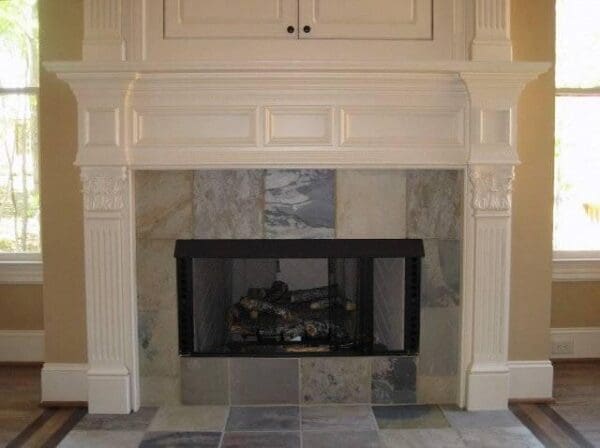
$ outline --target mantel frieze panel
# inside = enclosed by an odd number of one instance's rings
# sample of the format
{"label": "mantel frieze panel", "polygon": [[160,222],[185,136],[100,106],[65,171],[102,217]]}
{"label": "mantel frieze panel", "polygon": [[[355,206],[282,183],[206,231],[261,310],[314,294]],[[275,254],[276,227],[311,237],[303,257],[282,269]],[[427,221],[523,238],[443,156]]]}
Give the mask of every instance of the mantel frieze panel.
{"label": "mantel frieze panel", "polygon": [[84,209],[89,212],[96,212],[105,211],[112,212],[124,210],[125,205],[125,199],[127,183],[127,171],[125,167],[115,168],[87,168],[83,167],[81,173],[81,177],[83,186],[84,204]]}
{"label": "mantel frieze panel", "polygon": [[512,203],[512,186],[514,178],[514,167],[511,165],[477,165],[469,167],[469,178],[473,186],[472,190],[473,192],[472,205],[475,211],[490,211],[494,212],[503,211],[510,211]]}

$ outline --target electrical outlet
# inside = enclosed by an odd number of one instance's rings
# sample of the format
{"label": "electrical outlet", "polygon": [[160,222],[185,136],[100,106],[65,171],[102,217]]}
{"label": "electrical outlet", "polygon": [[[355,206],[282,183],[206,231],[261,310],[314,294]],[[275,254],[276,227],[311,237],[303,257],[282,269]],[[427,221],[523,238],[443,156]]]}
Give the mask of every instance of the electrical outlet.
{"label": "electrical outlet", "polygon": [[573,354],[574,352],[574,342],[573,338],[563,338],[557,339],[552,341],[552,354],[562,355]]}

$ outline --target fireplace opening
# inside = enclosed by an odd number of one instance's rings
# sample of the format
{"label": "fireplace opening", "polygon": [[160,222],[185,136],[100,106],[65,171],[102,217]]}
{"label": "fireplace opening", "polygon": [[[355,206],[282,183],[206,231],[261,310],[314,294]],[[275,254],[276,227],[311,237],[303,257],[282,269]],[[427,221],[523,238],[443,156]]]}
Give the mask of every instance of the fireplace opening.
{"label": "fireplace opening", "polygon": [[394,354],[417,355],[419,346],[421,259],[424,255],[423,240],[392,239],[377,240],[177,240],[175,250],[177,265],[179,329],[179,347],[181,356],[234,356],[371,355]]}

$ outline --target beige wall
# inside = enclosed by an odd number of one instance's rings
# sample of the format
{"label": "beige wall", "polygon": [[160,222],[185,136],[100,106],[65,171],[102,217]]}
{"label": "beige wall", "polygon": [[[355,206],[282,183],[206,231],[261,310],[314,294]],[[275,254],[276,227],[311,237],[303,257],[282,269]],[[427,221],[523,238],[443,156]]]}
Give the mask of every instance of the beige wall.
{"label": "beige wall", "polygon": [[579,327],[600,327],[600,282],[578,282],[576,283],[554,283],[552,289],[552,315],[551,324],[552,328]]}
{"label": "beige wall", "polygon": [[[47,360],[51,362],[80,362],[85,360],[85,316],[83,274],[81,196],[77,170],[72,166],[76,150],[76,118],[75,101],[65,85],[44,72],[42,76],[41,115],[43,228],[45,273],[44,296],[44,319],[47,337]],[[553,75],[548,74],[527,89],[520,106],[520,127],[519,142],[523,164],[518,170],[518,177],[515,187],[515,220],[514,231],[510,359],[547,359],[550,317],[551,261],[552,157],[553,147]],[[552,60],[554,35],[553,0],[513,0],[513,33],[516,59]],[[41,55],[43,60],[64,59],[79,59],[82,33],[81,0],[64,0],[60,2],[40,2],[42,37]]]}
{"label": "beige wall", "polygon": [[[44,321],[46,336],[46,362],[85,362],[86,356],[85,313],[83,260],[82,203],[78,170],[72,165],[75,159],[77,128],[76,103],[66,84],[57,80],[55,76],[42,70],[40,92],[41,185],[44,279],[43,291],[44,309]],[[82,0],[40,1],[41,61],[73,59],[81,59],[82,23]]]}
{"label": "beige wall", "polygon": [[42,289],[40,285],[0,285],[0,330],[40,330],[44,329],[43,314]]}
{"label": "beige wall", "polygon": [[[526,88],[519,105],[519,133],[518,138],[519,152],[522,164],[518,169],[514,190],[514,210],[512,256],[512,279],[510,325],[510,358],[514,360],[548,359],[549,343],[551,280],[554,125],[554,71],[546,74]],[[512,34],[515,60],[554,61],[554,0],[512,0]]]}

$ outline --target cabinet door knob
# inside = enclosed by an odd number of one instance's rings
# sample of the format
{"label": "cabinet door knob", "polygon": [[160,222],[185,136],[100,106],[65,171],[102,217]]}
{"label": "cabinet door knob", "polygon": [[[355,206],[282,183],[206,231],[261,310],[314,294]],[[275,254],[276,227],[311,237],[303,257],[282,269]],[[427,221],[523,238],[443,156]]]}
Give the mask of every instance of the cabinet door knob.
{"label": "cabinet door knob", "polygon": [[304,25],[303,31],[306,33],[310,33],[311,31],[311,27],[307,25],[305,27]]}
{"label": "cabinet door knob", "polygon": [[295,27],[293,26],[288,26],[287,28],[287,32],[291,34],[293,34],[295,31]]}

